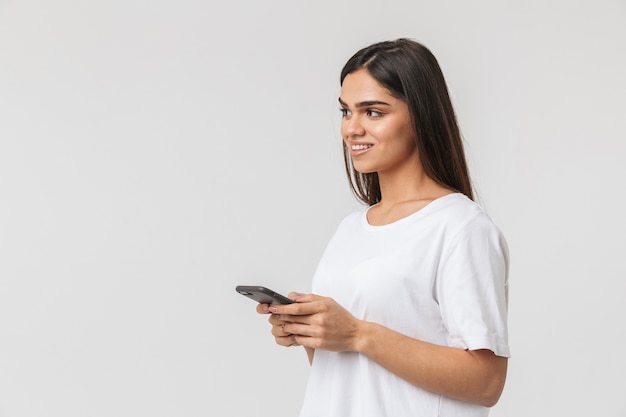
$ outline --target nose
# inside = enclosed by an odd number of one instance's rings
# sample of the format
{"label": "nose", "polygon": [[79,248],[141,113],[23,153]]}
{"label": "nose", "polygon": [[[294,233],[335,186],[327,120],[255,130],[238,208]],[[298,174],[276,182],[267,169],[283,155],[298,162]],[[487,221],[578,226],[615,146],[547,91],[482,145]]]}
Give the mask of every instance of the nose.
{"label": "nose", "polygon": [[360,119],[357,115],[352,115],[349,117],[344,117],[342,120],[342,136],[347,139],[357,136],[362,136],[364,133],[364,129]]}

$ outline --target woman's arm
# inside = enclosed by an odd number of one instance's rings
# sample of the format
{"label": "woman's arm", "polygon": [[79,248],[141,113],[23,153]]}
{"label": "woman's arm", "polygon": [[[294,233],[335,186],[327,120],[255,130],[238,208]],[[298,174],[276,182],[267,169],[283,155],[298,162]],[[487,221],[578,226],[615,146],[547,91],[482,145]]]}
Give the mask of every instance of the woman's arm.
{"label": "woman's arm", "polygon": [[359,329],[353,342],[355,351],[365,355],[393,373],[424,389],[468,402],[477,403],[490,408],[496,404],[503,390],[507,371],[507,358],[496,356],[491,350],[466,350],[427,343],[401,334],[377,324],[362,321],[358,325]]}
{"label": "woman's arm", "polygon": [[295,304],[267,307],[278,324],[275,331],[295,344],[304,346],[311,359],[310,351],[317,349],[358,352],[368,357],[393,373],[421,388],[457,399],[490,407],[496,404],[504,387],[507,369],[507,358],[499,357],[489,350],[467,350],[437,345],[414,339],[377,324],[356,319],[346,310],[330,298],[313,295],[297,295]]}

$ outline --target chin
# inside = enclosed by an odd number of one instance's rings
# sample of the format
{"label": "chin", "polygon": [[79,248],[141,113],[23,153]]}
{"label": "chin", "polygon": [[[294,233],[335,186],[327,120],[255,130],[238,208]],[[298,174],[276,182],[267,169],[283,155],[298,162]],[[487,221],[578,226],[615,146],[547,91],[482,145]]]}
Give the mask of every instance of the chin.
{"label": "chin", "polygon": [[369,174],[377,172],[377,170],[372,167],[365,166],[360,164],[354,164],[354,162],[353,161],[353,166],[354,170],[361,174]]}

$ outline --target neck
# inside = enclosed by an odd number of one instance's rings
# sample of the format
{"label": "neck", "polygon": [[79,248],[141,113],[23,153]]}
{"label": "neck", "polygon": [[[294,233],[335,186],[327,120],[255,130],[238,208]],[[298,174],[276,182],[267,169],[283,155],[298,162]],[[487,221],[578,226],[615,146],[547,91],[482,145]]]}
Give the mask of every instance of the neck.
{"label": "neck", "polygon": [[441,185],[425,174],[422,169],[414,169],[409,172],[379,172],[378,174],[381,193],[381,201],[379,204],[384,207],[392,207],[398,204],[410,201],[433,200],[451,192],[449,189]]}

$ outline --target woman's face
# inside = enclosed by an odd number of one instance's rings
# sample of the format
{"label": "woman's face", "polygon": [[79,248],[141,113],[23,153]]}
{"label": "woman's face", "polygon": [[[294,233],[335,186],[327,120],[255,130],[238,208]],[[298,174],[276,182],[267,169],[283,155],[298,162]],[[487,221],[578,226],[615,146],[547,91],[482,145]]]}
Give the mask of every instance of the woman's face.
{"label": "woman's face", "polygon": [[405,102],[391,95],[389,91],[378,83],[364,68],[347,75],[344,79],[339,100],[342,113],[341,134],[350,154],[354,167],[358,172],[365,173],[379,172],[379,175],[409,167],[413,169],[419,165],[419,158],[415,144],[415,137],[412,126],[408,107]]}

